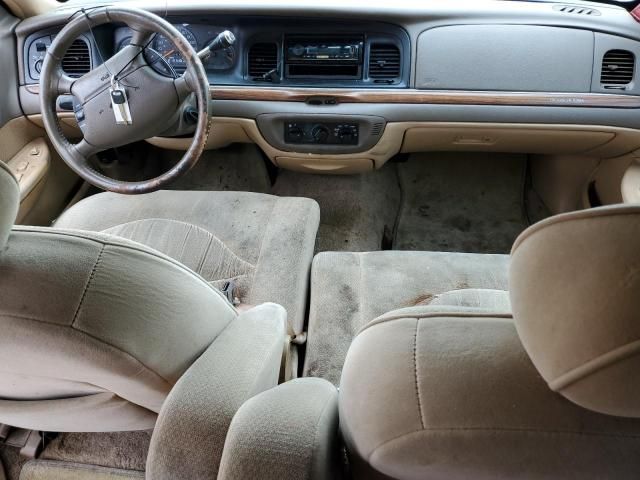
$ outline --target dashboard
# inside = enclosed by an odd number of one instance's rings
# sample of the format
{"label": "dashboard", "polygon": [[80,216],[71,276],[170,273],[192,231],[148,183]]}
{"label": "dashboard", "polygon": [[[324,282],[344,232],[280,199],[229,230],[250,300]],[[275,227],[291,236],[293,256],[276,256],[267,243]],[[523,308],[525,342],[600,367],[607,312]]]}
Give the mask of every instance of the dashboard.
{"label": "dashboard", "polygon": [[[216,148],[235,141],[255,142],[278,167],[347,173],[376,169],[396,153],[435,150],[478,150],[535,153],[583,153],[612,157],[640,147],[640,60],[640,26],[625,9],[608,5],[480,0],[476,2],[393,2],[348,0],[304,7],[294,0],[280,0],[275,3],[243,0],[233,5],[214,1],[177,2],[167,8],[164,1],[129,2],[164,15],[198,51],[225,29],[237,37],[234,45],[211,56],[204,64],[210,82],[214,116],[219,132],[208,148]],[[20,102],[26,115],[38,115],[37,83],[43,54],[70,11],[66,9],[27,20],[17,27],[18,48],[24,60],[20,66]],[[131,33],[123,25],[106,25],[80,37],[62,62],[68,74],[80,76],[126,45]],[[184,72],[184,61],[167,39],[157,35],[146,50],[147,60],[160,75],[176,76]],[[164,148],[182,149],[185,144],[178,135],[148,140]],[[68,101],[59,110],[68,111]]]}
{"label": "dashboard", "polygon": [[[208,18],[203,16],[169,19],[198,52],[222,31],[229,30],[235,35],[236,43],[232,47],[216,52],[203,63],[211,83],[221,85],[265,85],[388,87],[405,87],[408,83],[410,44],[406,33],[401,27],[380,23],[362,23],[331,20],[331,33],[316,21],[304,19],[296,20],[275,18],[225,17]],[[170,41],[162,36],[156,36],[148,50],[148,60],[158,72],[169,76],[184,73],[185,63]],[[115,51],[128,44],[130,32],[124,27],[114,30]]]}

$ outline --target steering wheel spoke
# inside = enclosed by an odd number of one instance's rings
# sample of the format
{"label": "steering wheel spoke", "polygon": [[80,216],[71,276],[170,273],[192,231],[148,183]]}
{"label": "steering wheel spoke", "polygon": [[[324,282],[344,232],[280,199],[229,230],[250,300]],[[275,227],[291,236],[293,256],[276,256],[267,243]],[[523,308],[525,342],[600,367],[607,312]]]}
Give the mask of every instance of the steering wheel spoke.
{"label": "steering wheel spoke", "polygon": [[146,47],[151,41],[155,34],[156,33],[139,26],[134,27],[130,27],[132,34],[130,44],[141,47]]}
{"label": "steering wheel spoke", "polygon": [[81,141],[73,145],[73,147],[79,155],[80,155],[85,159],[89,159],[93,155],[94,155],[102,150],[100,148],[93,145],[84,139],[81,140]]}
{"label": "steering wheel spoke", "polygon": [[182,103],[194,90],[191,84],[192,80],[188,71],[174,80],[174,84],[178,95],[179,103]]}
{"label": "steering wheel spoke", "polygon": [[60,68],[58,75],[58,77],[55,83],[56,88],[56,92],[58,95],[69,94],[71,93],[71,89],[76,81],[77,80],[65,74]]}

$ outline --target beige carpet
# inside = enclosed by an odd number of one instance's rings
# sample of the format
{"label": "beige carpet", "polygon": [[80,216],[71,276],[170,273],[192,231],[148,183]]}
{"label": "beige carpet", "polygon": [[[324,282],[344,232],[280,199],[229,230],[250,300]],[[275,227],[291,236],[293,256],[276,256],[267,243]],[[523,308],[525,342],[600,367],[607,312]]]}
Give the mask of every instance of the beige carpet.
{"label": "beige carpet", "polygon": [[380,170],[366,174],[342,176],[338,175],[313,175],[281,170],[271,193],[282,196],[302,196],[316,200],[320,206],[320,224],[317,239],[316,252],[327,251],[373,251],[385,248],[385,230],[390,244],[401,197],[395,164],[387,164]]}
{"label": "beige carpet", "polygon": [[89,465],[43,460],[34,460],[25,464],[20,475],[20,480],[114,480],[137,479],[144,479],[144,472],[120,470]]}
{"label": "beige carpet", "polygon": [[508,253],[516,236],[528,226],[523,201],[526,161],[526,155],[473,153],[424,153],[411,155],[409,161],[398,165],[399,176],[403,194],[403,203],[393,246],[394,250],[417,250],[480,253]]}

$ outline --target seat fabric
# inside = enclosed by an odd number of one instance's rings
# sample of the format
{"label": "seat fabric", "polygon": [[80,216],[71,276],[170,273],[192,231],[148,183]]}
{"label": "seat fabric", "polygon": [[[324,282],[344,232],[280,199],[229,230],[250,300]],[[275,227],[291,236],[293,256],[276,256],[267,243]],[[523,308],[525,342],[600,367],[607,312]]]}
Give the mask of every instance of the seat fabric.
{"label": "seat fabric", "polygon": [[[490,285],[444,293],[428,303],[389,312],[368,323],[359,333],[347,353],[341,380],[339,405],[341,429],[354,466],[355,478],[440,479],[581,478],[637,478],[640,467],[640,426],[637,373],[640,362],[640,329],[637,322],[640,293],[640,256],[635,239],[640,235],[640,207],[625,205],[586,210],[549,218],[523,232],[512,248],[509,273],[509,294]],[[484,257],[497,264],[496,258]]]}
{"label": "seat fabric", "polygon": [[[316,255],[313,262],[311,280],[312,287],[307,351],[303,375],[323,377],[337,385],[346,353],[358,331],[373,319],[391,310],[439,302],[438,296],[448,291],[479,288],[505,291],[507,287],[508,255],[502,255],[426,252],[383,251],[366,253],[326,252]],[[467,297],[458,299],[464,304],[473,300]],[[508,299],[503,294],[500,298],[508,303]]]}
{"label": "seat fabric", "polygon": [[355,478],[434,479],[495,478],[636,478],[640,467],[640,421],[603,415],[583,409],[550,390],[538,373],[521,344],[509,311],[455,306],[414,307],[388,313],[370,323],[355,339],[346,359],[340,389],[340,425],[355,469]]}
{"label": "seat fabric", "polygon": [[227,280],[235,280],[237,287],[237,296],[242,303],[253,305],[265,302],[274,302],[286,307],[289,321],[295,333],[303,333],[308,289],[308,278],[319,220],[319,207],[315,201],[303,198],[282,197],[246,192],[160,191],[149,194],[133,196],[104,193],[87,198],[66,211],[55,223],[56,228],[75,229],[104,232],[139,242],[172,257],[202,276],[214,286],[221,287]]}
{"label": "seat fabric", "polygon": [[142,245],[105,234],[39,228],[19,227],[14,229],[0,260],[0,422],[24,428],[51,431],[113,431],[151,428],[168,392],[188,368],[237,317],[237,312],[222,296],[201,278],[174,260]]}

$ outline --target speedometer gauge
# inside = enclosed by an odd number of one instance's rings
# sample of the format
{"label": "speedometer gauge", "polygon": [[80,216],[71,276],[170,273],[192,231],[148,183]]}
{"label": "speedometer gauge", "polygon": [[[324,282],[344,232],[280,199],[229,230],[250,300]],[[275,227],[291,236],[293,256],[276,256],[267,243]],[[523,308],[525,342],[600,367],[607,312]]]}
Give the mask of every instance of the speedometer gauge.
{"label": "speedometer gauge", "polygon": [[[161,59],[152,54],[148,59],[156,71],[165,75],[174,76],[174,72],[178,75],[182,74],[186,69],[186,61],[173,42],[163,35],[157,35],[152,43],[151,47],[161,57]],[[184,25],[176,26],[177,29],[197,52],[198,49],[197,40],[193,33]]]}

